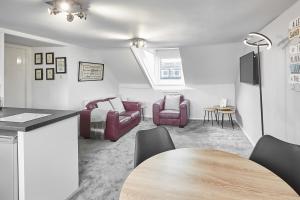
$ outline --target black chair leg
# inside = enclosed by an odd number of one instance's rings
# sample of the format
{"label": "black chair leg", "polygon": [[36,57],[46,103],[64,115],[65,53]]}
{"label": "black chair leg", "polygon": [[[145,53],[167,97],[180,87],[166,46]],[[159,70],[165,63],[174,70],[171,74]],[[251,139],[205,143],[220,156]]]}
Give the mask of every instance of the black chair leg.
{"label": "black chair leg", "polygon": [[229,115],[232,127],[234,130],[234,125],[233,121],[232,116],[230,113]]}
{"label": "black chair leg", "polygon": [[217,124],[219,125],[218,118],[217,111],[214,111],[215,116]]}
{"label": "black chair leg", "polygon": [[222,112],[222,127],[223,129],[224,118],[224,114]]}
{"label": "black chair leg", "polygon": [[208,123],[210,120],[210,112],[208,111],[207,110],[208,114]]}
{"label": "black chair leg", "polygon": [[203,126],[205,123],[206,113],[206,109],[205,112],[204,119],[203,122]]}

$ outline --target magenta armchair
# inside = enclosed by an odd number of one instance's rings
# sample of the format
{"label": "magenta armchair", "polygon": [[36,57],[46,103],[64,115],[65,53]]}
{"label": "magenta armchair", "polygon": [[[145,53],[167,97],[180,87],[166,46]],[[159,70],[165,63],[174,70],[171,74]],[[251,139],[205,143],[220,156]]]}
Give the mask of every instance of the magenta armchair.
{"label": "magenta armchair", "polygon": [[190,101],[186,99],[181,95],[180,100],[179,110],[165,110],[164,107],[165,102],[165,98],[160,100],[153,104],[153,121],[157,126],[162,125],[171,125],[178,126],[182,128],[187,125],[190,115]]}
{"label": "magenta armchair", "polygon": [[[120,113],[116,111],[109,111],[107,115],[106,122],[106,126],[104,134],[105,138],[112,141],[116,141],[123,135],[139,124],[141,120],[141,105],[139,102],[135,102],[123,101],[123,104],[126,111],[124,113]],[[81,111],[80,116],[80,135],[85,138],[90,138],[91,122],[90,124],[91,114],[92,110],[97,107],[97,103],[100,102],[107,101],[113,98],[106,98],[108,99],[96,100],[91,102],[86,105],[86,109]]]}

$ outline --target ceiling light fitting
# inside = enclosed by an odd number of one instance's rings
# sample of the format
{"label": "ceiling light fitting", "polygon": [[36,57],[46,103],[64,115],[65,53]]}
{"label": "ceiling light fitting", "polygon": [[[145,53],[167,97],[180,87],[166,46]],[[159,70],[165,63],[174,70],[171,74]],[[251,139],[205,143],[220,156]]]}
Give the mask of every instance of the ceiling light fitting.
{"label": "ceiling light fitting", "polygon": [[61,13],[65,13],[66,14],[66,18],[68,22],[72,22],[74,20],[74,16],[76,16],[81,19],[87,19],[87,10],[83,8],[82,4],[81,4],[75,0],[54,0],[50,1],[46,2],[46,3],[51,6],[48,9],[49,14],[52,15],[56,15]]}
{"label": "ceiling light fitting", "polygon": [[248,46],[255,47],[266,47],[268,50],[271,49],[272,45],[272,43],[270,39],[266,36],[260,33],[252,32],[253,33],[249,33],[247,37],[244,41],[244,44]]}
{"label": "ceiling light fitting", "polygon": [[131,41],[131,46],[133,46],[137,48],[141,48],[146,47],[146,40],[141,38],[133,38]]}

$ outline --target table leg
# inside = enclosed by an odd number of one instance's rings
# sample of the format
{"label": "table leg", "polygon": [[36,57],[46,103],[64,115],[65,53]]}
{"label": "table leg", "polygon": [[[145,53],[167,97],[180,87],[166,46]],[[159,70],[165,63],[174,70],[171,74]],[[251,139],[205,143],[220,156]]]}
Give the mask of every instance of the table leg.
{"label": "table leg", "polygon": [[224,118],[224,114],[222,112],[222,127],[223,129]]}
{"label": "table leg", "polygon": [[205,112],[204,119],[203,122],[203,126],[205,123],[206,113],[206,109]]}
{"label": "table leg", "polygon": [[234,128],[234,124],[232,119],[232,115],[230,114],[229,113],[231,123],[232,125],[233,130]]}
{"label": "table leg", "polygon": [[219,125],[218,119],[217,116],[218,118],[217,112],[218,111],[214,111],[215,116],[217,124]]}
{"label": "table leg", "polygon": [[211,113],[211,117],[212,125],[213,127],[213,120],[214,122],[213,117],[213,112],[209,112]]}
{"label": "table leg", "polygon": [[210,113],[211,112],[207,111],[208,113],[208,123],[210,120],[210,116],[209,118]]}

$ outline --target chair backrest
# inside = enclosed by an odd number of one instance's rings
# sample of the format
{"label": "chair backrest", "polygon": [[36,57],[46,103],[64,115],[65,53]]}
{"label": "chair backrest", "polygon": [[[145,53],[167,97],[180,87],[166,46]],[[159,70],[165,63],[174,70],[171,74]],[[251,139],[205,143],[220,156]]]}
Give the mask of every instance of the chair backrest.
{"label": "chair backrest", "polygon": [[266,135],[261,138],[256,145],[249,159],[265,167],[277,175],[290,185],[300,196],[300,146],[298,145],[287,143],[275,138],[271,136]]}
{"label": "chair backrest", "polygon": [[163,127],[158,127],[153,129],[147,130],[141,130],[137,132],[136,137],[135,149],[134,162],[134,167],[136,167],[145,160],[155,155],[166,151],[175,149],[175,146],[173,142],[167,129]]}
{"label": "chair backrest", "polygon": [[[171,95],[180,95],[180,102],[181,104],[184,100],[184,96],[180,94],[168,94]],[[166,94],[163,99],[164,99],[164,103],[165,102]]]}
{"label": "chair backrest", "polygon": [[91,101],[87,104],[86,104],[85,108],[86,106],[86,108],[91,110],[92,109],[97,108],[97,103],[99,102],[103,102],[108,101],[117,97],[111,97],[109,98],[103,99],[99,99]]}

